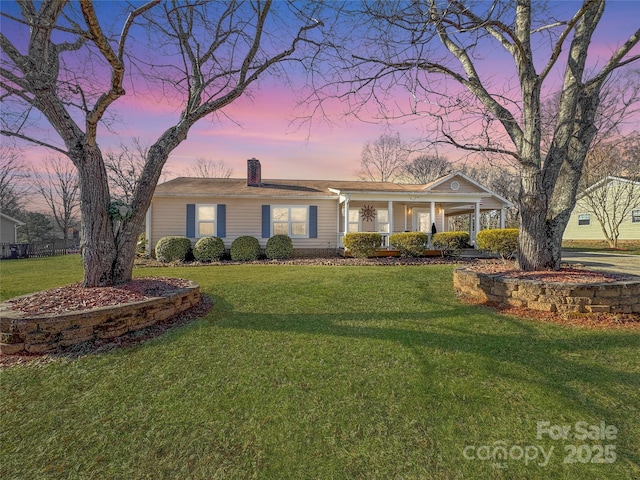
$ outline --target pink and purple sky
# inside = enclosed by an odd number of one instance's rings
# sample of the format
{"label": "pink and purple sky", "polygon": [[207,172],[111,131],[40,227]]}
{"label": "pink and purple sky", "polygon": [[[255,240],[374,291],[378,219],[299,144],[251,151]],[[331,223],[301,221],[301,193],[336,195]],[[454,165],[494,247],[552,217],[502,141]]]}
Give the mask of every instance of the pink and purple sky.
{"label": "pink and purple sky", "polygon": [[[241,98],[225,110],[239,125],[222,117],[205,118],[192,128],[188,137],[171,155],[166,166],[166,179],[182,175],[187,167],[194,164],[197,158],[224,162],[234,169],[233,177],[245,177],[246,159],[254,157],[261,161],[263,178],[318,179],[355,179],[360,159],[360,153],[365,142],[374,140],[387,131],[399,132],[404,140],[416,140],[429,128],[424,118],[417,121],[406,121],[390,126],[344,119],[339,104],[330,112],[336,119],[333,125],[315,120],[311,127],[293,125],[291,121],[303,113],[296,105],[297,95],[287,87],[267,79],[253,95],[253,99]],[[119,100],[115,106],[120,124],[118,128],[119,137],[103,130],[99,138],[103,150],[115,149],[120,141],[127,141],[132,137],[138,137],[146,144],[152,143],[160,134],[175,122],[179,114],[175,108],[157,101],[127,95]],[[610,55],[638,26],[640,15],[640,4],[635,0],[616,0],[609,2],[602,22],[594,38],[592,52],[602,66],[603,58]],[[41,148],[31,147],[26,151],[29,162],[35,165],[42,164],[51,152]],[[501,57],[492,58],[491,68],[496,72],[512,71],[512,67]],[[568,0],[551,2],[551,8],[576,10],[578,2]],[[439,153],[448,156],[451,161],[466,157],[464,152],[440,148]],[[410,104],[410,95],[393,100],[400,104]],[[562,72],[554,73],[556,81],[561,81]]]}

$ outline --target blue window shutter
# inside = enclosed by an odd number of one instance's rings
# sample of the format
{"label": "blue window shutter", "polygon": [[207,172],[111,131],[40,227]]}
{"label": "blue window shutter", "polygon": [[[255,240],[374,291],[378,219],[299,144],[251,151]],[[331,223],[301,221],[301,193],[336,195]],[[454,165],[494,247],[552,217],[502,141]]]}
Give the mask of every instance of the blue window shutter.
{"label": "blue window shutter", "polygon": [[186,204],[186,237],[191,238],[195,238],[196,234],[195,233],[195,204]]}
{"label": "blue window shutter", "polygon": [[313,205],[309,207],[309,238],[317,238],[318,236],[317,208],[318,207]]}
{"label": "blue window shutter", "polygon": [[262,205],[262,238],[269,238],[270,234],[271,212],[270,205]]}
{"label": "blue window shutter", "polygon": [[222,238],[226,236],[226,204],[218,204],[217,207],[217,237]]}

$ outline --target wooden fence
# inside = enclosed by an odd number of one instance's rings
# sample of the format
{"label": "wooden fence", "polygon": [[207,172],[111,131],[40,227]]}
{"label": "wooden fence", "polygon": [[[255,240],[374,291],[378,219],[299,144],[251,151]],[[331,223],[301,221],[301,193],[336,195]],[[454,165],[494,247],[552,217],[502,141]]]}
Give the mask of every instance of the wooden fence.
{"label": "wooden fence", "polygon": [[11,259],[37,257],[43,257],[59,255],[65,255],[69,253],[77,253],[79,250],[78,241],[74,239],[65,240],[59,240],[44,242],[20,243],[0,243],[1,254],[0,258],[5,259]]}

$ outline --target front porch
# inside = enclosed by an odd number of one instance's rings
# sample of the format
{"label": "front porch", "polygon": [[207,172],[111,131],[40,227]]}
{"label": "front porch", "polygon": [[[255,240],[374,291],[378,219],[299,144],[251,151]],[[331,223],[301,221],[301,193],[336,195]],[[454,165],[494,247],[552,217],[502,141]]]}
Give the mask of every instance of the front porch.
{"label": "front porch", "polygon": [[382,236],[381,255],[393,255],[389,242],[389,236],[394,233],[407,232],[425,232],[429,237],[428,250],[431,250],[431,237],[434,233],[449,231],[468,231],[471,245],[476,245],[476,234],[481,228],[480,218],[483,213],[492,212],[487,216],[492,222],[485,222],[485,228],[505,228],[506,208],[513,206],[509,201],[487,189],[462,173],[454,173],[425,185],[392,184],[372,183],[370,187],[365,182],[342,189],[329,189],[338,196],[338,206],[337,245],[340,250],[344,248],[342,238],[348,232],[377,232]]}
{"label": "front porch", "polygon": [[479,201],[472,205],[455,202],[436,202],[432,201],[422,203],[359,201],[343,202],[339,216],[340,222],[337,243],[339,248],[344,249],[342,239],[346,233],[359,232],[368,232],[377,233],[383,238],[380,247],[381,251],[393,251],[388,238],[394,233],[411,232],[423,232],[428,236],[427,248],[432,251],[432,238],[435,233],[450,231],[463,231],[469,233],[470,245],[475,246],[477,233],[481,228],[480,218],[483,213],[491,212],[493,224],[490,228],[505,228],[505,214],[504,209],[484,208]]}

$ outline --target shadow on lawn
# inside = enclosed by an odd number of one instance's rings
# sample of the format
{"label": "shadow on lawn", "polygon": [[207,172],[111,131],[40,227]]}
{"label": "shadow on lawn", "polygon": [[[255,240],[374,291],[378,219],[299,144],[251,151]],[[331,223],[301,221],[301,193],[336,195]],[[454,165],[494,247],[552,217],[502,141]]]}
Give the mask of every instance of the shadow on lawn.
{"label": "shadow on lawn", "polygon": [[[640,388],[640,372],[625,371],[605,360],[608,350],[636,348],[640,345],[640,332],[584,330],[545,325],[553,329],[561,329],[561,338],[551,338],[536,327],[534,323],[503,316],[488,315],[483,307],[442,305],[442,310],[426,312],[359,312],[339,314],[285,314],[277,315],[234,312],[232,306],[217,298],[215,324],[220,328],[272,332],[280,332],[378,340],[398,343],[408,348],[421,363],[423,372],[429,380],[433,379],[433,357],[443,352],[473,355],[485,370],[488,378],[497,376],[503,384],[527,384],[546,391],[552,396],[565,398],[568,404],[567,413],[550,413],[562,418],[540,418],[552,422],[573,423],[566,419],[577,404],[590,413],[591,418],[579,418],[574,421],[604,420],[609,424],[616,425],[623,437],[627,426],[629,410],[638,405]],[[640,464],[640,456],[619,448],[619,453],[635,464]],[[628,432],[623,443],[631,442]],[[495,333],[507,330],[515,333]]]}

